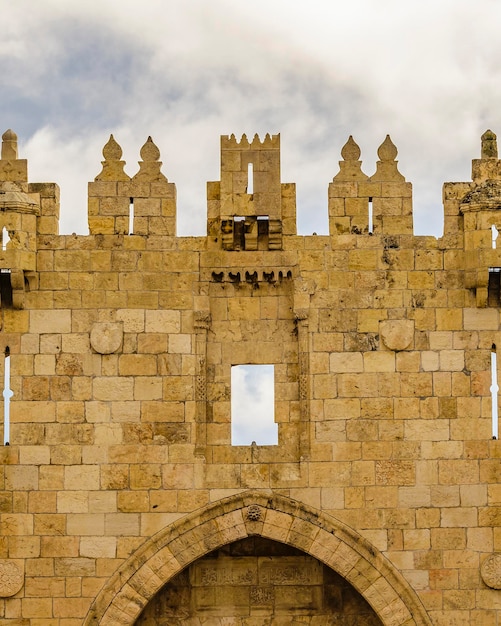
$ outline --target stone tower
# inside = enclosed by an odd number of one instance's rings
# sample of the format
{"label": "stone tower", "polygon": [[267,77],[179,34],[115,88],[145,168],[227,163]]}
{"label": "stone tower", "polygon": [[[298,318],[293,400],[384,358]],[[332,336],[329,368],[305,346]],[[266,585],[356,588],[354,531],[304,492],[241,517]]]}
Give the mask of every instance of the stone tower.
{"label": "stone tower", "polygon": [[[176,237],[176,189],[162,171],[159,149],[149,137],[141,149],[138,173],[127,175],[120,146],[112,135],[104,147],[101,171],[89,185],[89,236],[58,235],[59,199],[55,183],[29,183],[26,161],[19,159],[15,133],[4,133],[0,163],[0,293],[1,297],[0,374],[4,380],[0,488],[0,625],[5,626],[160,626],[164,624],[394,626],[496,625],[501,618],[501,508],[497,354],[500,338],[501,260],[495,234],[501,226],[501,169],[494,132],[487,131],[481,139],[481,158],[473,161],[472,181],[444,185],[445,232],[441,239],[413,235],[411,185],[398,170],[397,149],[388,135],[380,145],[374,175],[364,174],[360,148],[350,136],[328,189],[329,235],[297,236],[295,186],[280,180],[280,136],[221,138],[221,181],[207,183],[207,237]],[[277,434],[275,443],[236,440],[232,431],[243,403],[251,406],[250,429],[261,420],[261,390],[240,402],[235,372],[272,371],[271,415]]]}

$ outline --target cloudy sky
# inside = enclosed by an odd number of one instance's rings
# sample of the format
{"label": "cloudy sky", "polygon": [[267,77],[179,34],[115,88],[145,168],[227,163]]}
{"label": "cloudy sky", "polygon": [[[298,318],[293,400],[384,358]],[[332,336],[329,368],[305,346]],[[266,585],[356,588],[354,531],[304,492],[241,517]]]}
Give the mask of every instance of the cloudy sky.
{"label": "cloudy sky", "polygon": [[232,445],[250,445],[253,441],[258,445],[278,445],[278,425],[274,420],[274,365],[236,365],[231,368],[231,439]]}
{"label": "cloudy sky", "polygon": [[205,234],[205,181],[219,179],[219,135],[227,134],[281,133],[283,182],[297,182],[299,233],[327,232],[327,184],[337,172],[341,148],[351,133],[360,145],[366,174],[374,173],[377,148],[388,132],[397,146],[400,171],[414,184],[415,231],[419,234],[441,234],[442,225],[441,184],[447,180],[470,180],[471,159],[479,156],[481,134],[488,128],[501,133],[501,2],[495,0],[352,0],[343,3],[330,0],[142,0],[87,0],[81,3],[65,0],[0,0],[2,20],[0,43],[0,128],[18,132],[21,157],[29,159],[31,181],[55,181],[61,185],[62,203],[61,233],[86,233],[86,184],[100,171],[101,151],[111,132],[122,146],[128,174],[136,173],[140,147],[150,134],[161,150],[164,173],[178,188],[178,231],[180,235]]}

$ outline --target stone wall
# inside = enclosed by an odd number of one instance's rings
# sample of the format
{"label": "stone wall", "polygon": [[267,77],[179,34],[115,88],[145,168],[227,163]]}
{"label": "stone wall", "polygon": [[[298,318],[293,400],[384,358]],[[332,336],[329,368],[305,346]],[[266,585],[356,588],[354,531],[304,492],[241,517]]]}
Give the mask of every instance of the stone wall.
{"label": "stone wall", "polygon": [[[271,624],[496,625],[501,617],[501,533],[500,444],[497,438],[496,390],[490,375],[500,336],[501,253],[493,242],[501,199],[501,168],[493,132],[482,135],[481,158],[473,161],[472,182],[444,185],[445,235],[439,239],[412,235],[412,188],[397,168],[396,149],[388,136],[381,145],[374,175],[364,174],[357,144],[350,137],[328,192],[329,236],[297,236],[294,184],[280,182],[280,137],[221,138],[221,181],[208,183],[208,237],[176,237],[176,190],[161,171],[160,153],[150,137],[142,148],[138,173],[126,175],[120,147],[112,136],[103,150],[102,172],[89,185],[89,236],[58,235],[59,196],[56,184],[28,182],[27,162],[18,158],[16,134],[4,133],[0,163],[0,289],[1,307],[0,374],[8,381],[4,407],[0,502],[0,626],[162,625],[171,618],[191,620],[180,623]],[[231,445],[231,367],[245,364],[274,366],[274,411],[278,429],[278,445]],[[269,564],[283,571],[314,572],[308,580],[269,582],[265,571]],[[237,571],[242,565],[251,578],[243,584],[217,572]],[[210,564],[216,584],[199,573]]]}

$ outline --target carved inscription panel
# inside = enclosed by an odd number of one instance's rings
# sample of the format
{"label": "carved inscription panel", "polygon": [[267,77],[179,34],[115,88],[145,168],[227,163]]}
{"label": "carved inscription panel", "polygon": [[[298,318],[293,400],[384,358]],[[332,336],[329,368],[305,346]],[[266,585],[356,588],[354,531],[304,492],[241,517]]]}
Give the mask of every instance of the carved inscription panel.
{"label": "carved inscription panel", "polygon": [[270,542],[249,547],[250,542],[241,542],[232,557],[230,547],[197,561],[162,590],[137,622],[135,626],[163,626],[168,623],[188,623],[189,619],[198,620],[220,626],[224,625],[241,626],[247,624],[249,619],[259,620],[272,626],[298,622],[302,624],[324,624],[328,626],[381,626],[380,622],[362,597],[339,576],[311,557],[293,552],[287,547]]}
{"label": "carved inscription panel", "polygon": [[235,558],[205,559],[195,564],[192,570],[192,586],[197,587],[231,585],[256,585],[258,576],[257,571],[257,563],[256,559],[243,557],[241,558]]}

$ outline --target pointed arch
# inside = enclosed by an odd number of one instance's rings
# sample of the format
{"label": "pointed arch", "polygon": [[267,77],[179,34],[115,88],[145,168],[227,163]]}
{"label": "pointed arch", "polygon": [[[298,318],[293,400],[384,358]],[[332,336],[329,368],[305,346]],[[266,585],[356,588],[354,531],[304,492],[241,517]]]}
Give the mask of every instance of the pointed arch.
{"label": "pointed arch", "polygon": [[414,590],[393,565],[363,537],[341,522],[308,506],[283,496],[252,491],[233,495],[192,513],[175,522],[152,537],[125,562],[99,593],[84,622],[84,626],[132,626],[145,606],[165,584],[191,563],[218,548],[253,535],[257,535],[292,546],[317,559],[338,573],[354,587],[372,607],[385,626],[431,626],[432,623]]}

